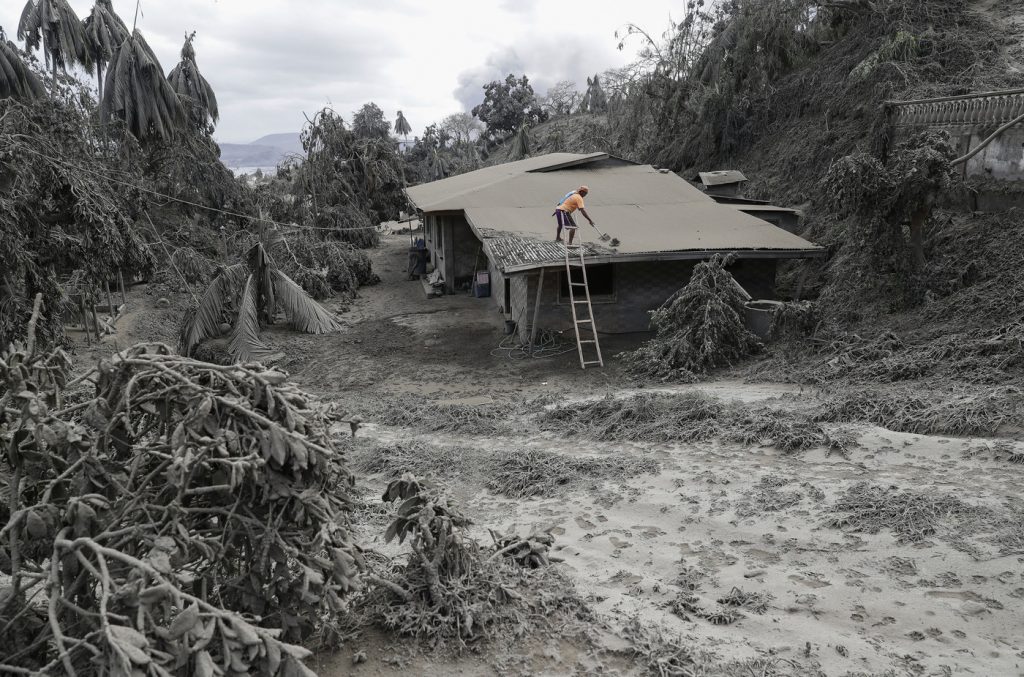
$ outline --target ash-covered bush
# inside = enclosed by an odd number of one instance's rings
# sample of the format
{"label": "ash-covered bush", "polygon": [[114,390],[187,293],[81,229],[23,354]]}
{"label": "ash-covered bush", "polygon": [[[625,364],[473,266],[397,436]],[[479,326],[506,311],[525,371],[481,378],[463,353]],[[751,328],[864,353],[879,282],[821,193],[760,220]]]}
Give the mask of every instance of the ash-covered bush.
{"label": "ash-covered bush", "polygon": [[373,272],[371,262],[366,253],[344,241],[316,239],[305,235],[289,239],[289,247],[292,257],[286,257],[281,263],[286,273],[302,286],[303,290],[316,299],[328,298],[336,293],[349,298],[354,297],[359,287],[376,284],[380,278]]}
{"label": "ash-covered bush", "polygon": [[[4,499],[0,512],[0,646],[0,674],[153,675],[311,675],[301,662],[311,651],[295,644],[330,628],[359,584],[362,559],[347,522],[353,478],[328,430],[331,418],[312,398],[285,382],[285,374],[251,365],[222,368],[172,354],[166,346],[138,345],[98,364],[95,394],[69,407],[64,398],[72,363],[62,351],[37,352],[30,328],[28,345],[16,344],[0,356],[0,482]],[[32,642],[24,642],[18,632],[33,628]]]}
{"label": "ash-covered bush", "polygon": [[725,268],[732,261],[717,254],[710,260],[696,265],[688,284],[671,297],[662,307],[651,313],[651,323],[657,335],[638,349],[623,356],[631,372],[639,375],[669,379],[695,380],[713,369],[730,366],[763,349],[761,341],[746,328],[744,319],[746,298],[741,289]]}

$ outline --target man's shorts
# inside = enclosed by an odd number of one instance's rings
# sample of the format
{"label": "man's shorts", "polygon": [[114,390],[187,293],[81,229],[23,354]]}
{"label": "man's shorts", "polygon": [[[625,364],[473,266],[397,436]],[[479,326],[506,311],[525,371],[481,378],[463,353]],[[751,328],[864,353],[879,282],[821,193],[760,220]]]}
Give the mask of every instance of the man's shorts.
{"label": "man's shorts", "polygon": [[576,229],[577,227],[573,218],[572,214],[566,212],[560,209],[556,209],[554,214],[556,218],[557,224],[561,229]]}

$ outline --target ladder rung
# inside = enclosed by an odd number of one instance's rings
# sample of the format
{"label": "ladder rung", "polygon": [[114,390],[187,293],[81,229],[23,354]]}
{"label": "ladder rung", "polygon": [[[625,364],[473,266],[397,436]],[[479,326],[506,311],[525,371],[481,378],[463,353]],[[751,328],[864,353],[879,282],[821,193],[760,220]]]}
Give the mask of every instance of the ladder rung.
{"label": "ladder rung", "polygon": [[593,323],[593,319],[585,319],[581,320],[577,320],[577,324],[589,323],[591,324]]}
{"label": "ladder rung", "polygon": [[586,283],[581,283],[571,282],[570,284],[573,286],[587,286]]}
{"label": "ladder rung", "polygon": [[583,301],[573,301],[573,304],[585,304],[588,302],[585,300],[581,300]]}
{"label": "ladder rung", "polygon": [[597,342],[594,340],[580,340],[579,343],[584,344],[594,344]]}
{"label": "ladder rung", "polygon": [[599,361],[586,361],[582,364],[587,365],[597,364],[603,366],[603,362]]}

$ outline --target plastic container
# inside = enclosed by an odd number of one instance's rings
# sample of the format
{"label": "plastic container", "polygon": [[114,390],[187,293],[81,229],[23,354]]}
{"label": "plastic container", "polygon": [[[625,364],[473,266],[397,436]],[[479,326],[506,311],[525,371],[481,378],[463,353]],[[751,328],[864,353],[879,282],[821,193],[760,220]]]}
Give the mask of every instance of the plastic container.
{"label": "plastic container", "polygon": [[769,335],[775,313],[784,303],[772,300],[753,300],[746,303],[746,313],[745,322],[748,329],[757,336],[762,339],[767,339]]}

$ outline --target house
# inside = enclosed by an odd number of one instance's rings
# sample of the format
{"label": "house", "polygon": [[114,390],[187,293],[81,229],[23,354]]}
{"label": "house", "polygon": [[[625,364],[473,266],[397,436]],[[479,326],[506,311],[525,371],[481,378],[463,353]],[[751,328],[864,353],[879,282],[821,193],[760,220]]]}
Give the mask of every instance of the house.
{"label": "house", "polygon": [[742,196],[743,186],[749,180],[738,170],[719,170],[710,172],[700,172],[691,180],[702,185],[705,192],[713,196]]}
{"label": "house", "polygon": [[718,203],[732,205],[738,210],[761,219],[795,234],[799,232],[802,225],[803,214],[798,210],[775,205],[768,201],[748,198],[743,196],[743,186],[749,180],[738,170],[720,170],[711,172],[700,172],[691,180],[701,185],[705,193]]}
{"label": "house", "polygon": [[555,238],[554,206],[565,193],[581,185],[588,185],[587,210],[602,230],[620,242],[616,247],[600,241],[580,216],[577,220],[586,244],[585,259],[596,324],[601,333],[629,333],[649,330],[649,314],[689,281],[694,264],[717,253],[734,253],[737,259],[729,271],[754,299],[774,299],[775,271],[779,260],[822,256],[825,250],[745,212],[719,203],[671,172],[633,163],[601,153],[579,154],[555,153],[495,166],[409,188],[408,195],[423,217],[426,245],[447,293],[466,288],[478,272],[488,272],[492,299],[507,320],[514,322],[524,343],[534,327],[556,330],[572,329],[564,248]]}

